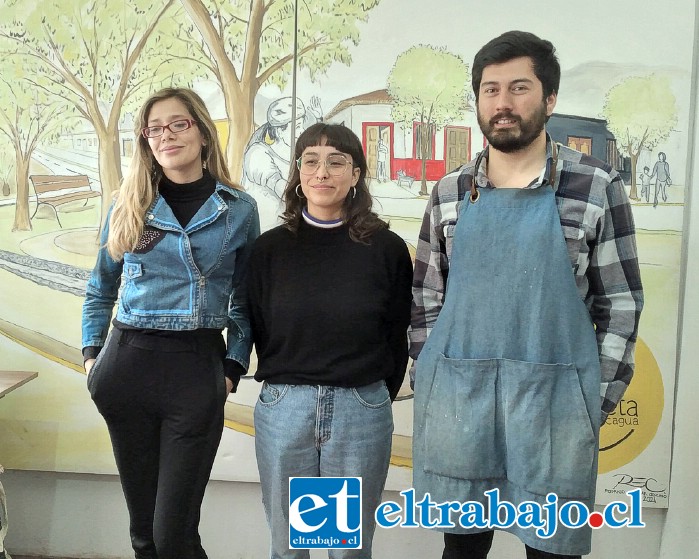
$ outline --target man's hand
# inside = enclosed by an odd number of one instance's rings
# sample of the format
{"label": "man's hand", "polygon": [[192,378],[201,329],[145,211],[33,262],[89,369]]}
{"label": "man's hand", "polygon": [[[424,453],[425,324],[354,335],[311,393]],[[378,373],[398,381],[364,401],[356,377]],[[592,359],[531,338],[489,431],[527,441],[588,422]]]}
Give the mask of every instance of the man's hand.
{"label": "man's hand", "polygon": [[94,364],[96,360],[97,359],[91,358],[86,360],[85,359],[84,365],[86,373],[89,374],[90,371]]}

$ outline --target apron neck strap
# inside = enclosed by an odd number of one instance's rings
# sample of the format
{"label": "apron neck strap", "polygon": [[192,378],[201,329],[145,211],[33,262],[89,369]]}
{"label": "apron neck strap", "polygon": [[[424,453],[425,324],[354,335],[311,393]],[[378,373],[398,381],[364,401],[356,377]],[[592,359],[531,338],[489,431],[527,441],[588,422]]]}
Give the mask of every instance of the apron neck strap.
{"label": "apron neck strap", "polygon": [[556,142],[552,140],[551,143],[551,165],[549,169],[548,182],[551,187],[555,192],[556,189],[557,172],[558,156],[558,146]]}
{"label": "apron neck strap", "polygon": [[[472,178],[469,198],[471,203],[475,203],[479,198],[479,193],[477,187],[476,178],[483,159],[487,157],[488,146],[482,151],[480,152],[476,160]],[[551,143],[551,164],[548,175],[548,183],[555,192],[557,175],[558,153],[558,147],[556,142],[552,140]]]}

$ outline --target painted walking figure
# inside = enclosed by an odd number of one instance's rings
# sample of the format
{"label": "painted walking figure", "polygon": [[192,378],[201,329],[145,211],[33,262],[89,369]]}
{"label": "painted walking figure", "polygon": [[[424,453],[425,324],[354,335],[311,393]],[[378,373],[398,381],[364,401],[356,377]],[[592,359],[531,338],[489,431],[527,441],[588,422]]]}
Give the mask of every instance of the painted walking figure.
{"label": "painted walking figure", "polygon": [[388,179],[387,165],[388,155],[388,147],[385,141],[379,137],[377,147],[377,180],[380,182],[386,182]]}
{"label": "painted walking figure", "polygon": [[650,193],[650,188],[652,176],[650,173],[650,170],[648,166],[644,166],[643,171],[639,177],[642,186],[641,191],[641,200],[645,196],[646,203],[650,202],[649,201]]}
{"label": "painted walking figure", "polygon": [[667,186],[672,185],[670,174],[669,164],[666,160],[666,154],[663,152],[659,152],[658,156],[658,160],[655,164],[651,175],[651,179],[655,176],[655,186],[653,207],[657,207],[659,195],[660,195],[664,203],[667,201]]}

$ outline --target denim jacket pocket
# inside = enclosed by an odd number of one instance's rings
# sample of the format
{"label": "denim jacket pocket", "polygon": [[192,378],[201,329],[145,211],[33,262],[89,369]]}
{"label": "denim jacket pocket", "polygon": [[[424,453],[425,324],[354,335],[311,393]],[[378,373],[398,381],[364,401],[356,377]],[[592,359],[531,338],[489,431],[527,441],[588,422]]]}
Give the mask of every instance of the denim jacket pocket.
{"label": "denim jacket pocket", "polygon": [[142,268],[142,264],[138,262],[125,262],[123,268],[123,274],[126,279],[134,279],[143,275]]}

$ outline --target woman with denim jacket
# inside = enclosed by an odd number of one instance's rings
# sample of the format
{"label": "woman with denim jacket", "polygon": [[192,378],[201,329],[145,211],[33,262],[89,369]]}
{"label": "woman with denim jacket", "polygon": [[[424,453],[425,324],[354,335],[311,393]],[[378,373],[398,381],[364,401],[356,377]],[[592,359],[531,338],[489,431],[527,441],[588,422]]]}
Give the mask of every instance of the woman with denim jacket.
{"label": "woman with denim jacket", "polygon": [[[252,243],[259,233],[259,218],[254,200],[230,180],[213,121],[200,97],[189,89],[166,89],[153,94],[142,107],[136,123],[137,149],[105,223],[95,267],[88,283],[82,316],[83,352],[91,396],[107,424],[130,517],[131,542],[137,559],[205,559],[198,531],[201,503],[222,432],[224,402],[248,367],[252,341],[246,302],[244,275]],[[111,331],[107,334],[116,299],[118,307]],[[227,328],[227,344],[222,338],[222,329]]]}
{"label": "woman with denim jacket", "polygon": [[342,125],[318,123],[301,133],[295,148],[296,165],[284,193],[286,211],[282,217],[284,224],[261,235],[254,245],[248,276],[252,326],[258,361],[255,380],[264,381],[254,413],[256,451],[264,505],[271,534],[271,559],[308,558],[308,550],[290,548],[289,477],[362,477],[361,525],[358,508],[341,523],[353,531],[361,527],[361,549],[354,548],[359,539],[347,536],[345,549],[332,549],[332,558],[370,558],[374,527],[374,512],[381,499],[390,459],[393,424],[391,405],[403,382],[407,361],[407,331],[411,306],[412,262],[405,242],[371,211],[372,199],[366,183],[367,165],[360,141],[352,131]]}

